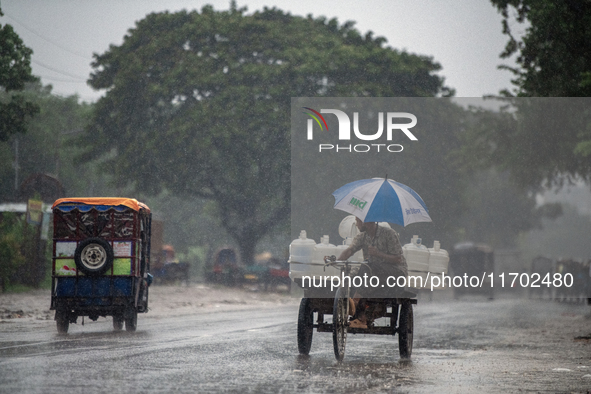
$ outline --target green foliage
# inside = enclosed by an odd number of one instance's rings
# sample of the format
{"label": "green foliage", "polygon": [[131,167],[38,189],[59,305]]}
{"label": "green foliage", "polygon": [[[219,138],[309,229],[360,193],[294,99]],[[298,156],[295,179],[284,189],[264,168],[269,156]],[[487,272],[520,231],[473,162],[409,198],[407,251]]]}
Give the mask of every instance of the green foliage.
{"label": "green foliage", "polygon": [[[554,1],[550,0],[490,0],[503,15],[503,31],[510,38],[502,55],[505,59],[517,53],[518,68],[512,70],[516,76],[514,83],[517,88],[516,93],[520,96],[544,96],[577,97],[591,96],[591,84],[589,80],[591,69],[591,2],[584,0]],[[529,25],[520,39],[513,36],[511,29],[511,16],[514,9],[517,22]]]}
{"label": "green foliage", "polygon": [[105,54],[95,56],[90,84],[96,89],[107,89],[106,95],[98,101],[88,136],[95,142],[80,160],[102,159],[104,170],[114,174],[118,185],[132,184],[139,191],[156,195],[163,189],[191,199],[203,198],[215,201],[217,214],[223,227],[238,242],[244,261],[251,262],[256,242],[288,218],[290,207],[290,161],[289,142],[290,98],[306,96],[429,96],[454,94],[435,73],[441,67],[430,58],[410,54],[385,47],[383,38],[360,34],[350,21],[341,25],[334,19],[296,17],[276,9],[269,9],[249,15],[234,6],[229,11],[217,12],[209,5],[198,12],[159,13],[149,15],[130,30],[121,46],[111,46]]}
{"label": "green foliage", "polygon": [[543,185],[549,187],[561,187],[565,184],[577,179],[588,181],[591,179],[591,156],[583,154],[586,146],[583,142],[584,136],[591,135],[591,98],[511,98],[506,100],[507,107],[500,112],[475,110],[467,132],[462,135],[463,145],[463,159],[468,165],[480,168],[496,167],[502,171],[510,171],[512,179],[522,188],[536,191]]}
{"label": "green foliage", "polygon": [[22,252],[23,245],[25,237],[25,228],[24,217],[18,217],[15,213],[5,212],[0,218],[0,283],[3,292],[11,282],[18,271],[18,270],[25,262],[25,257]]}
{"label": "green foliage", "polygon": [[[517,78],[512,82],[516,88],[512,94],[504,90],[505,95],[537,97],[591,97],[591,2],[584,0],[554,1],[549,0],[490,0],[503,16],[503,32],[510,37],[502,56],[506,58],[516,54],[518,67],[511,70]],[[541,102],[530,101],[517,104],[518,117],[526,121],[519,123],[517,128],[504,131],[502,136],[492,130],[480,135],[490,144],[494,146],[500,157],[496,160],[516,174],[515,179],[530,185],[542,182],[560,185],[573,178],[580,178],[588,181],[591,176],[591,126],[589,101],[571,101],[563,102],[553,101]],[[522,37],[514,37],[511,28],[513,14],[517,22],[527,26]],[[560,107],[564,112],[559,121],[547,115],[560,112],[552,106]],[[501,146],[511,144],[510,150],[502,150]]]}
{"label": "green foliage", "polygon": [[[39,108],[38,114],[27,123],[25,134],[12,136],[7,142],[0,142],[0,200],[9,200],[14,198],[15,178],[13,164],[15,154],[14,149],[15,138],[18,138],[19,172],[19,184],[29,176],[35,173],[51,174],[61,181],[67,191],[72,195],[80,195],[87,194],[90,188],[98,183],[96,177],[91,177],[92,169],[87,166],[75,166],[73,162],[74,157],[81,149],[72,143],[84,126],[90,113],[91,106],[87,104],[80,104],[76,96],[64,97],[53,95],[50,86],[43,87],[38,84],[28,84],[23,94],[27,101]],[[6,95],[0,92],[0,99]]]}
{"label": "green foliage", "polygon": [[[21,39],[14,31],[11,25],[0,25],[0,91],[7,92],[24,90],[25,83],[35,81],[38,79],[31,74],[30,59],[32,52],[30,48],[26,47]],[[26,128],[26,122],[28,118],[38,112],[38,107],[30,101],[26,101],[22,95],[14,94],[8,95],[0,99],[0,142],[7,141],[12,134],[25,132]],[[1,9],[0,16],[3,16]]]}

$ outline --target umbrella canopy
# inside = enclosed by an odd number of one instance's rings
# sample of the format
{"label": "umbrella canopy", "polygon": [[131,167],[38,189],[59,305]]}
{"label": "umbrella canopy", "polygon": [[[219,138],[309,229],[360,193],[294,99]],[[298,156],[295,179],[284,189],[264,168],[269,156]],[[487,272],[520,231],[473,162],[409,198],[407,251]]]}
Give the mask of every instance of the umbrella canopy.
{"label": "umbrella canopy", "polygon": [[334,208],[353,214],[365,222],[388,222],[405,226],[412,223],[421,222],[431,222],[426,205],[419,195],[407,186],[389,179],[381,178],[374,178],[355,181],[343,186],[331,194],[336,198]]}

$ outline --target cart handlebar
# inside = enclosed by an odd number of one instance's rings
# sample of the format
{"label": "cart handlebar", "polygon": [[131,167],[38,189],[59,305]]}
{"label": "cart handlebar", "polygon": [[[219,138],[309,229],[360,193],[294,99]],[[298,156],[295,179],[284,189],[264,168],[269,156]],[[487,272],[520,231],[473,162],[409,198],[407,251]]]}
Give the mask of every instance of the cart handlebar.
{"label": "cart handlebar", "polygon": [[345,260],[337,260],[336,256],[332,255],[332,256],[324,256],[325,267],[330,266],[336,267],[349,273],[352,265],[360,265],[358,266],[364,265],[368,267],[371,271],[368,260],[364,260],[363,262],[353,262]]}

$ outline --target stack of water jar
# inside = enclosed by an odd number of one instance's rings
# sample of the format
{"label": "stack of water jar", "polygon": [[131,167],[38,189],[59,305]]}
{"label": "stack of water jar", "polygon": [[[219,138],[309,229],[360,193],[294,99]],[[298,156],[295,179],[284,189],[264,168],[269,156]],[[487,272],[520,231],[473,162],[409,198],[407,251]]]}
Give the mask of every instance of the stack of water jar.
{"label": "stack of water jar", "polygon": [[[350,215],[344,218],[339,226],[339,234],[344,240],[341,245],[336,246],[330,243],[329,236],[325,235],[321,237],[320,241],[317,245],[314,240],[307,238],[307,234],[305,230],[301,231],[299,238],[295,239],[290,245],[290,255],[289,259],[290,267],[289,277],[296,283],[301,284],[301,280],[302,276],[340,276],[340,269],[333,267],[325,267],[324,256],[338,256],[349,246],[358,231],[355,225],[355,216]],[[359,251],[349,258],[349,261],[363,261],[362,251]]]}
{"label": "stack of water jar", "polygon": [[299,237],[290,243],[290,258],[289,256],[290,270],[289,275],[292,280],[301,285],[302,276],[316,277],[340,275],[340,271],[336,268],[332,267],[325,267],[324,257],[329,256],[338,255],[337,247],[329,242],[329,236],[325,234],[317,245],[312,239],[307,238],[306,230],[302,230]]}
{"label": "stack of water jar", "polygon": [[[344,218],[339,225],[339,234],[344,240],[339,246],[330,243],[328,235],[322,236],[319,243],[307,237],[306,231],[302,230],[299,237],[290,243],[290,271],[289,276],[295,282],[301,285],[302,276],[316,277],[331,276],[340,276],[340,271],[334,267],[325,267],[324,256],[339,256],[351,243],[354,237],[359,233],[355,223],[355,217],[351,215]],[[428,248],[424,245],[418,235],[414,235],[410,243],[403,246],[403,253],[407,263],[409,277],[422,277],[422,287],[419,280],[409,283],[409,287],[417,287],[430,288],[430,283],[427,282],[428,275],[440,275],[447,272],[449,260],[449,256],[446,250],[440,248],[440,241],[434,241],[433,248]],[[357,262],[362,262],[364,257],[361,250],[350,257],[348,261]],[[390,227],[387,223],[380,223],[381,226]]]}
{"label": "stack of water jar", "polygon": [[427,248],[422,242],[418,235],[414,235],[410,243],[403,245],[403,253],[407,263],[409,277],[418,277],[422,278],[422,286],[420,286],[421,281],[411,281],[410,286],[421,288],[430,288],[430,283],[426,283],[428,275],[439,275],[447,272],[449,260],[449,256],[446,250],[440,248],[440,241],[434,241],[434,248]]}

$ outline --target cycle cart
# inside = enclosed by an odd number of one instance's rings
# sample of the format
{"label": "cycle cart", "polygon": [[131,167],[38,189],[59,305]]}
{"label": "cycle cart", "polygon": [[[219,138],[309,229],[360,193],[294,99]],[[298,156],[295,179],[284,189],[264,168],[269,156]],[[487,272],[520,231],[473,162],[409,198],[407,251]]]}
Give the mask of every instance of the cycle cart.
{"label": "cycle cart", "polygon": [[[412,351],[414,322],[413,317],[413,305],[417,304],[416,293],[403,289],[392,290],[392,298],[365,298],[369,310],[379,313],[373,316],[385,318],[389,322],[383,326],[370,325],[366,328],[355,328],[349,327],[350,309],[349,299],[353,296],[354,289],[346,286],[338,288],[332,297],[324,290],[309,288],[304,288],[304,296],[301,300],[298,317],[297,339],[299,354],[308,355],[311,349],[312,339],[314,328],[319,332],[332,332],[335,358],[339,361],[343,360],[345,353],[347,333],[357,334],[398,335],[399,351],[401,359],[410,359]],[[325,259],[326,266],[338,267],[345,276],[350,276],[353,266],[367,263],[338,261],[333,256]],[[325,321],[326,315],[332,315],[332,324]]]}
{"label": "cycle cart", "polygon": [[137,314],[148,312],[148,287],[151,282],[150,267],[150,251],[151,217],[150,209],[144,204],[134,199],[122,198],[67,198],[57,200],[53,205],[53,253],[51,299],[51,310],[56,310],[55,317],[58,333],[67,333],[70,323],[76,323],[78,316],[87,316],[95,322],[99,316],[112,316],[114,331],[122,330],[124,324],[127,331],[135,331],[137,326]]}
{"label": "cycle cart", "polygon": [[[337,291],[331,294],[326,287],[320,288],[311,283],[307,287],[303,280],[316,274],[321,266],[327,272],[341,273],[341,278],[351,278],[352,266],[366,263],[339,261],[330,252],[331,258],[326,257],[331,247],[325,234],[324,241],[318,244],[307,238],[306,230],[301,230],[299,238],[290,243],[290,277],[304,289],[304,297],[301,301],[298,318],[298,349],[301,354],[309,354],[314,328],[319,332],[332,332],[335,357],[339,362],[344,358],[347,333],[356,333],[386,335],[398,335],[400,356],[404,359],[411,358],[414,326],[413,315],[413,305],[417,304],[416,293],[403,288],[390,288],[381,293],[369,289],[360,291],[367,307],[366,314],[371,313],[371,318],[382,323],[384,317],[389,322],[385,325],[378,326],[371,323],[365,328],[349,327],[349,312],[351,295],[350,281],[342,280]],[[339,233],[346,241],[338,247],[332,246],[337,253],[348,249],[347,239],[353,240],[356,235],[354,229],[361,229],[360,223],[372,222],[388,226],[392,223],[404,226],[419,222],[431,222],[426,205],[417,193],[409,187],[386,177],[384,178],[364,179],[348,183],[331,193],[335,199],[334,209],[344,211],[352,215],[343,219],[339,227]],[[426,253],[427,260],[422,262],[422,270],[429,269],[429,252]],[[332,314],[332,323],[327,323],[324,316]],[[355,258],[354,254],[348,258]]]}

